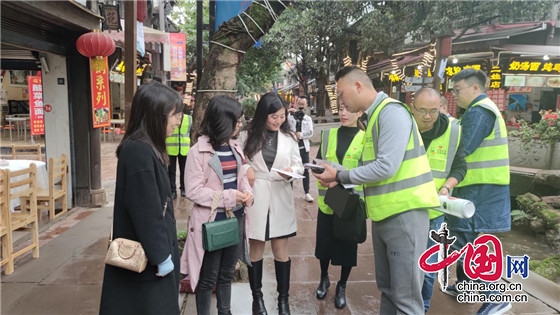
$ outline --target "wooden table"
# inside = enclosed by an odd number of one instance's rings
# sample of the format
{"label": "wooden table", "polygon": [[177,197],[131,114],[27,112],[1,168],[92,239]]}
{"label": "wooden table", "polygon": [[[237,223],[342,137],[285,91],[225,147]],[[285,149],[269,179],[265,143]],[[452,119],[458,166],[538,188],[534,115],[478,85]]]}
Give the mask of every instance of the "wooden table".
{"label": "wooden table", "polygon": [[[48,190],[48,176],[47,165],[45,162],[36,160],[3,160],[8,162],[8,165],[0,165],[0,169],[7,169],[11,171],[16,171],[28,168],[31,163],[36,164],[36,190]],[[18,197],[17,199],[11,199],[10,208],[13,213],[14,208],[20,205],[20,201]],[[14,180],[18,180],[17,176]]]}

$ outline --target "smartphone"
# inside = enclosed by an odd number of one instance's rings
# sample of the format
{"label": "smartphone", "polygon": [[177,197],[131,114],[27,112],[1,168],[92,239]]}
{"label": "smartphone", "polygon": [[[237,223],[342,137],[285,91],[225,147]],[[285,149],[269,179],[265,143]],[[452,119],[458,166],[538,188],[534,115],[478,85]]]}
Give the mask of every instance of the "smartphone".
{"label": "smartphone", "polygon": [[303,166],[306,168],[310,169],[313,173],[320,174],[321,174],[324,172],[325,168],[316,164],[306,163]]}

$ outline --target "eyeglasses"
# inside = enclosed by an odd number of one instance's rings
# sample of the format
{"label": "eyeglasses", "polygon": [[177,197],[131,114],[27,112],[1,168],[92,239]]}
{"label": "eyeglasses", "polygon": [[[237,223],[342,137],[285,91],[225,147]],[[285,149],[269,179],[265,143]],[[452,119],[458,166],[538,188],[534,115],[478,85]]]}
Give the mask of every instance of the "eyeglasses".
{"label": "eyeglasses", "polygon": [[432,109],[428,111],[429,110],[423,109],[416,109],[414,106],[415,111],[417,112],[422,116],[426,116],[424,115],[429,114],[431,116],[435,116],[439,113],[439,109]]}
{"label": "eyeglasses", "polygon": [[463,88],[454,88],[452,92],[453,95],[458,95],[460,92],[461,91],[471,87],[473,86],[471,85],[468,86]]}

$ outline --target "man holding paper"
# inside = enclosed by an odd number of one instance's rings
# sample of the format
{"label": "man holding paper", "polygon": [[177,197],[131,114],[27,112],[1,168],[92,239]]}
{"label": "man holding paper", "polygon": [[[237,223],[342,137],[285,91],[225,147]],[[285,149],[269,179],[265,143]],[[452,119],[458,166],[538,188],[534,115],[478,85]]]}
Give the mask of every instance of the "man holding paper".
{"label": "man holding paper", "polygon": [[367,215],[372,221],[372,233],[377,287],[382,291],[380,314],[422,314],[424,310],[421,290],[424,274],[418,266],[418,260],[426,248],[429,223],[428,208],[434,208],[440,205],[426,154],[416,125],[408,106],[394,99],[390,98],[383,92],[377,92],[368,76],[361,70],[353,65],[341,69],[335,76],[339,101],[351,112],[364,111],[367,115],[367,120],[362,157],[363,166],[346,171],[338,171],[324,163],[325,171],[321,174],[313,174],[321,181],[323,186],[333,187],[337,182],[341,184],[363,184]]}
{"label": "man holding paper", "polygon": [[[467,171],[467,166],[460,138],[461,134],[461,127],[456,120],[452,120],[440,111],[440,93],[432,88],[423,88],[415,93],[413,103],[411,107],[414,118],[416,122],[426,149],[428,159],[438,194],[449,196],[452,189],[464,178]],[[424,310],[427,314],[430,304],[436,273],[425,273],[422,291],[422,295],[424,302]],[[430,223],[429,231],[439,229],[444,221],[444,213],[431,209],[429,211]],[[435,263],[438,259],[437,255],[432,255],[428,261],[430,263]],[[428,249],[436,243],[428,237]]]}

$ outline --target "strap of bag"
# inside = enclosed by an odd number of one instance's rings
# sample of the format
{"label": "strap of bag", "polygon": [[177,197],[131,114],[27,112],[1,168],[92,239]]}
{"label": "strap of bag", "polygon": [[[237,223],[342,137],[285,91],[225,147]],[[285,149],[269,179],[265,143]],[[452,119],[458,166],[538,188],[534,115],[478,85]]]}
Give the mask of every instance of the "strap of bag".
{"label": "strap of bag", "polygon": [[[209,223],[211,219],[213,214],[216,210],[218,207],[219,200],[221,196],[222,192],[220,191],[215,191],[213,195],[211,206],[210,205],[211,211],[208,220]],[[235,217],[231,208],[225,210],[226,216],[226,217],[230,218]]]}

